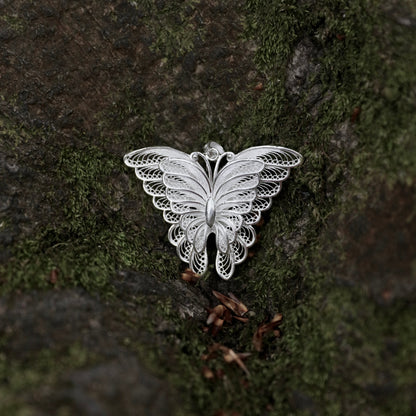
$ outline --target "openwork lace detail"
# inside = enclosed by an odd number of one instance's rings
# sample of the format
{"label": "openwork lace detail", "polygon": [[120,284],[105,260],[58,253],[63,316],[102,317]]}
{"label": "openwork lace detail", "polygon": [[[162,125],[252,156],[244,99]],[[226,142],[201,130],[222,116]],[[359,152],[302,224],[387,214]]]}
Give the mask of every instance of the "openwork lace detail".
{"label": "openwork lace detail", "polygon": [[294,150],[275,146],[262,146],[249,148],[237,154],[227,152],[215,142],[210,142],[204,148],[204,152],[185,153],[169,147],[150,147],[134,151],[124,156],[124,162],[135,170],[136,176],[143,181],[143,186],[146,193],[152,196],[155,207],[162,210],[165,221],[171,225],[168,234],[168,239],[177,249],[178,256],[196,273],[203,274],[208,267],[207,240],[210,234],[214,234],[217,248],[216,265],[217,273],[224,279],[229,279],[235,271],[235,265],[244,261],[247,256],[247,249],[256,242],[256,233],[253,227],[261,218],[261,212],[270,208],[273,199],[281,190],[281,183],[288,178],[291,168],[299,165],[303,157]]}

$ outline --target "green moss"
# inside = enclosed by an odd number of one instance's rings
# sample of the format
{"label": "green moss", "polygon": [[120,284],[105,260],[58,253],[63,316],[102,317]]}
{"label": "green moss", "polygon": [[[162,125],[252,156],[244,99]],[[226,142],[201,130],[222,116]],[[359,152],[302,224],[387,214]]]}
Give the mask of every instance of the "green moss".
{"label": "green moss", "polygon": [[[56,213],[55,224],[40,230],[38,234],[18,243],[14,248],[14,255],[7,265],[2,266],[5,282],[2,287],[3,293],[13,289],[45,288],[49,286],[49,274],[53,268],[57,268],[59,273],[57,285],[62,286],[82,286],[91,291],[107,289],[109,280],[116,270],[132,268],[155,273],[164,277],[172,275],[172,269],[178,267],[175,259],[167,259],[166,254],[150,254],[155,243],[150,234],[125,220],[117,206],[114,188],[109,183],[112,174],[122,169],[122,161],[116,156],[106,153],[91,144],[79,149],[71,146],[62,150],[56,173],[62,183],[60,191],[64,194],[61,212]],[[56,204],[56,193],[52,192],[48,196],[51,204]]]}
{"label": "green moss", "polygon": [[11,141],[16,154],[17,154],[20,143],[30,140],[32,134],[36,134],[36,131],[29,131],[23,126],[18,123],[15,123],[7,117],[2,115],[0,118],[0,134],[4,140],[5,136]]}
{"label": "green moss", "polygon": [[4,22],[8,24],[9,28],[16,32],[18,34],[23,34],[26,28],[26,22],[22,19],[20,18],[16,15],[8,15],[6,16],[1,16],[0,19]]}
{"label": "green moss", "polygon": [[151,49],[165,57],[168,61],[176,58],[181,57],[192,50],[196,41],[203,35],[193,20],[193,16],[195,13],[195,5],[199,2],[195,0],[188,0],[184,1],[180,0],[178,1],[170,1],[156,6],[153,4],[147,7],[150,18],[147,23],[149,29],[154,37]]}

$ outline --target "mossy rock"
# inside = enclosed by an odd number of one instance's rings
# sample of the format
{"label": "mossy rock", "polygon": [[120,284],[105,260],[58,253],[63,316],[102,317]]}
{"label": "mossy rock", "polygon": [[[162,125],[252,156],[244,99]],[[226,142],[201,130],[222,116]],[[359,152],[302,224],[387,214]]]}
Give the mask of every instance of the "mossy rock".
{"label": "mossy rock", "polygon": [[[416,361],[415,283],[416,277],[415,221],[416,135],[416,9],[412,2],[364,0],[264,1],[166,1],[60,2],[17,0],[0,2],[1,71],[0,86],[0,372],[1,414],[135,414],[146,407],[148,414],[207,415],[410,415],[416,412],[414,396]],[[304,156],[304,164],[293,172],[259,230],[260,238],[246,262],[238,267],[231,281],[220,281],[212,267],[194,286],[179,279],[184,268],[167,239],[167,227],[134,176],[122,163],[122,155],[136,148],[163,144],[189,152],[200,150],[209,139],[236,153],[252,145],[271,144],[292,147]],[[206,330],[207,310],[218,303],[211,290],[234,294],[249,307],[249,321],[226,323],[216,336]],[[218,354],[210,362],[201,359],[214,343],[251,355],[245,362],[250,376]],[[278,312],[284,313],[280,337],[265,336],[260,353],[253,346],[253,333]]]}

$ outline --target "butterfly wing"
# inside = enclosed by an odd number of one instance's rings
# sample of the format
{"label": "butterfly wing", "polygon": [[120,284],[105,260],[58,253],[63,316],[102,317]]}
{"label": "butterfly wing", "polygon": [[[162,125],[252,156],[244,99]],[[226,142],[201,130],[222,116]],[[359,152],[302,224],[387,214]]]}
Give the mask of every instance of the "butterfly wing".
{"label": "butterfly wing", "polygon": [[206,201],[210,192],[210,181],[207,175],[200,165],[187,154],[169,147],[150,147],[130,152],[123,157],[126,165],[134,168],[137,177],[142,180],[145,192],[152,196],[155,207],[163,211],[164,219],[171,224],[168,235],[169,240],[177,249],[178,254],[182,261],[187,262],[194,272],[202,274],[206,269],[208,264],[208,258],[206,250],[206,241],[210,231],[205,223],[205,209]]}
{"label": "butterfly wing", "polygon": [[271,207],[271,198],[279,193],[281,189],[281,184],[289,175],[291,168],[300,165],[303,156],[293,150],[282,147],[272,146],[260,146],[247,149],[236,155],[233,160],[220,171],[214,183],[214,194],[217,212],[215,227],[217,246],[216,268],[219,275],[224,279],[228,279],[232,276],[236,264],[242,263],[247,255],[247,248],[254,244],[256,235],[253,225],[260,220],[261,212]]}
{"label": "butterfly wing", "polygon": [[261,211],[267,210],[271,205],[271,198],[277,195],[280,191],[282,186],[282,182],[288,178],[290,173],[291,168],[300,165],[302,161],[302,157],[298,152],[284,147],[272,146],[260,146],[248,148],[236,155],[234,160],[258,160],[264,162],[264,168],[261,172],[259,178],[259,183],[256,189],[257,196],[253,204],[253,211],[244,216],[244,224],[254,224],[260,219]]}

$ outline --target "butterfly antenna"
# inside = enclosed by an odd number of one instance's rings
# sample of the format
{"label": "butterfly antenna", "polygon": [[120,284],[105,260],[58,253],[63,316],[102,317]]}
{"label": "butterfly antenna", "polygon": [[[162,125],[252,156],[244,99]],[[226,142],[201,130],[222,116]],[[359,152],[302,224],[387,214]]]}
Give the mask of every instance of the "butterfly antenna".
{"label": "butterfly antenna", "polygon": [[190,156],[196,162],[200,163],[199,158],[201,158],[204,160],[206,167],[207,175],[208,173],[209,182],[212,182],[212,169],[209,158],[208,158],[206,153],[197,152],[193,152]]}

